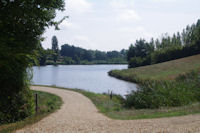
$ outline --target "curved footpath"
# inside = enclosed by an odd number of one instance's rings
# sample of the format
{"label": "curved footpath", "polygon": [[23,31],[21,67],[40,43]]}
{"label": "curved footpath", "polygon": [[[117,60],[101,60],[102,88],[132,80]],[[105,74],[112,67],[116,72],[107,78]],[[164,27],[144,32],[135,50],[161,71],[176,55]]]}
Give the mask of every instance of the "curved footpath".
{"label": "curved footpath", "polygon": [[33,90],[43,91],[55,94],[59,96],[63,99],[63,104],[61,109],[50,115],[46,117],[40,121],[32,125],[16,131],[16,133],[151,133],[149,132],[156,133],[200,133],[200,115],[191,115],[179,117],[163,118],[154,119],[134,120],[113,120],[99,113],[94,104],[87,98],[81,94],[71,91],[66,90],[47,87],[32,87]]}

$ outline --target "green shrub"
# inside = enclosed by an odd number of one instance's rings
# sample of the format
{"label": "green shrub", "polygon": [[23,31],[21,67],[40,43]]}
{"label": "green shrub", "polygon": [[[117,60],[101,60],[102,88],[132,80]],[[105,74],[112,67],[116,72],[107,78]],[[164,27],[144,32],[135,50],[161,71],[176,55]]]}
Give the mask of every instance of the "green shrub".
{"label": "green shrub", "polygon": [[34,106],[33,97],[31,92],[29,88],[29,85],[30,77],[29,77],[25,67],[18,63],[13,61],[12,65],[8,65],[5,63],[1,68],[0,75],[0,82],[1,86],[0,93],[0,119],[0,124],[13,122],[24,119],[25,118],[34,114]]}
{"label": "green shrub", "polygon": [[131,68],[133,68],[146,65],[150,65],[151,61],[150,57],[147,56],[146,58],[138,57],[133,57],[130,59],[128,67]]}
{"label": "green shrub", "polygon": [[199,74],[196,72],[192,72],[187,74],[179,76],[176,81],[153,81],[151,80],[143,82],[141,86],[137,91],[133,91],[132,93],[128,95],[125,102],[125,106],[130,108],[133,107],[137,109],[152,108],[169,107],[173,107],[186,105],[200,101],[200,90],[199,86],[200,86]]}
{"label": "green shrub", "polygon": [[71,64],[75,64],[75,61],[70,57],[64,57],[63,61],[64,63],[65,64],[70,65]]}

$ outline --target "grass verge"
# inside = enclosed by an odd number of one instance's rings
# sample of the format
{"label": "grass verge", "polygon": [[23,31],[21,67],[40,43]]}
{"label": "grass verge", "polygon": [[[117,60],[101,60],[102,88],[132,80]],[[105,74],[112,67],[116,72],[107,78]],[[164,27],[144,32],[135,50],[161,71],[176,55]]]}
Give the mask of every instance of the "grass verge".
{"label": "grass verge", "polygon": [[162,63],[151,65],[140,67],[127,69],[121,70],[113,70],[109,72],[109,75],[114,77],[128,81],[139,83],[144,81],[145,80],[173,80],[181,74],[185,74],[191,72],[192,70],[195,71],[199,69],[200,69],[200,54],[198,55],[192,56],[180,59],[170,61]]}
{"label": "grass verge", "polygon": [[37,91],[33,91],[33,93],[37,93],[38,95],[38,113],[33,116],[26,118],[25,120],[14,123],[8,124],[0,125],[0,133],[9,133],[16,130],[24,127],[28,125],[30,125],[39,121],[43,118],[49,115],[49,114],[54,112],[58,109],[59,109],[62,104],[63,103],[61,98],[53,94],[48,93],[44,92]]}
{"label": "grass verge", "polygon": [[82,94],[90,99],[98,109],[100,113],[101,113],[113,119],[127,120],[140,119],[146,119],[155,118],[168,117],[181,116],[185,115],[192,114],[200,113],[200,103],[197,103],[185,106],[175,107],[169,107],[171,108],[165,107],[157,109],[142,109],[126,108],[124,105],[125,99],[118,95],[113,95],[112,100],[110,100],[110,96],[107,94],[98,94],[91,92],[86,91],[78,89],[71,89],[62,87],[52,86],[44,86],[47,87],[51,87],[60,89],[64,89],[74,91]]}

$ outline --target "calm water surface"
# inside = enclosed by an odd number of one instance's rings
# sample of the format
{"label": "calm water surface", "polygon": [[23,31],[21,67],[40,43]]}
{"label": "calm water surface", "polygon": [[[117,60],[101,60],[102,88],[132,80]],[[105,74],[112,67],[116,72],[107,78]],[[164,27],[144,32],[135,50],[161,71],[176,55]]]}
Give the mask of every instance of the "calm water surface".
{"label": "calm water surface", "polygon": [[120,80],[117,79],[109,76],[107,72],[113,69],[123,69],[127,68],[127,65],[60,65],[56,66],[48,65],[50,66],[33,67],[33,81],[32,79],[33,84],[42,85],[54,85],[62,87],[71,88],[76,88],[85,90],[97,93],[108,93],[108,91],[111,91],[116,94],[124,95],[128,94],[132,90],[136,90],[136,84]]}

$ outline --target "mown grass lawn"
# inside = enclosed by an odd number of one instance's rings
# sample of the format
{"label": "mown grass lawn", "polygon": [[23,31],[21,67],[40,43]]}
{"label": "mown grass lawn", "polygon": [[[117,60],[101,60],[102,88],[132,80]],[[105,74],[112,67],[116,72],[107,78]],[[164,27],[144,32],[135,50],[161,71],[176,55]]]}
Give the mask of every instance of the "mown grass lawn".
{"label": "mown grass lawn", "polygon": [[33,91],[33,93],[37,93],[38,95],[38,113],[33,116],[30,117],[25,119],[25,120],[14,123],[8,124],[0,125],[0,133],[9,133],[18,129],[22,128],[26,126],[37,122],[51,113],[52,113],[58,109],[59,109],[62,104],[63,103],[61,98],[53,94],[48,93],[44,92],[37,91]]}

